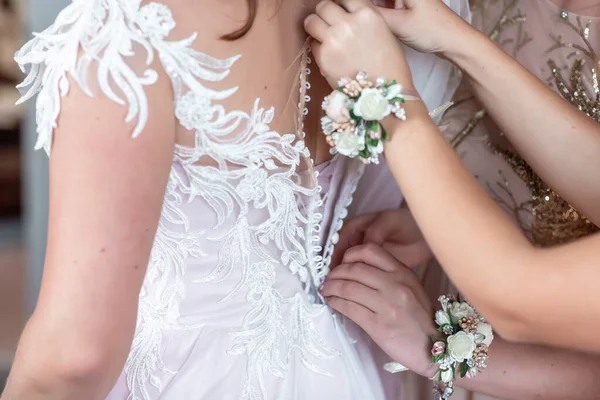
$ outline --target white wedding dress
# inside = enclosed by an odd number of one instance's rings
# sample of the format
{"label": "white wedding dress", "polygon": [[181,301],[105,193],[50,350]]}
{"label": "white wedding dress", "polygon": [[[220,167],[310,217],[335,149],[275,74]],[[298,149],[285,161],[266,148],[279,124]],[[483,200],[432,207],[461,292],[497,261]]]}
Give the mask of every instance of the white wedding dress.
{"label": "white wedding dress", "polygon": [[[232,79],[240,53],[217,59],[195,47],[202,37],[189,30],[184,37],[170,38],[177,24],[168,4],[142,2],[138,0],[74,0],[48,29],[25,45],[15,57],[28,76],[21,86],[25,100],[37,95],[38,147],[50,151],[63,97],[74,82],[86,91],[93,78],[101,90],[94,96],[103,96],[128,108],[127,120],[136,122],[133,137],[143,135],[149,112],[146,89],[157,81],[159,74],[149,66],[157,56],[172,84],[174,115],[191,140],[176,145],[162,213],[139,302],[137,328],[128,360],[108,399],[113,400],[187,399],[218,400],[398,399],[397,377],[382,374],[378,351],[364,335],[325,306],[317,291],[328,271],[332,251],[354,193],[358,189],[361,213],[399,205],[401,197],[386,167],[368,168],[369,180],[363,187],[360,180],[365,168],[359,163],[339,158],[315,167],[301,133],[308,95],[308,54],[299,62],[300,88],[297,133],[280,134],[269,127],[276,113],[256,97],[247,109],[230,108],[227,103],[248,81]],[[408,52],[408,58],[414,69],[416,85],[431,109],[448,100],[457,84],[450,66],[434,57]],[[468,17],[467,0],[447,0],[459,13]],[[138,69],[140,59],[145,62],[145,69]]]}

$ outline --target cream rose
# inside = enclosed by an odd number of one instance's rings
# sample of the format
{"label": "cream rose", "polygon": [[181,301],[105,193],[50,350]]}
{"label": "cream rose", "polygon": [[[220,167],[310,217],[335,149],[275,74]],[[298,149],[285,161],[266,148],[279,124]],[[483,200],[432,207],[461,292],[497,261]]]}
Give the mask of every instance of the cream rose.
{"label": "cream rose", "polygon": [[350,121],[350,114],[345,102],[349,101],[349,97],[343,93],[338,91],[335,91],[328,97],[323,107],[328,117],[335,122],[340,123],[344,123]]}
{"label": "cream rose", "polygon": [[476,315],[474,309],[466,303],[455,302],[451,306],[449,310],[450,315],[453,323],[457,323],[463,318]]}
{"label": "cream rose", "polygon": [[387,98],[381,94],[380,90],[375,88],[362,89],[361,95],[354,106],[354,114],[368,121],[379,121],[383,119],[391,113],[391,106],[389,103]]}
{"label": "cream rose", "polygon": [[450,317],[447,312],[441,310],[436,312],[435,316],[435,320],[438,325],[441,326],[452,324],[451,323]]}
{"label": "cream rose", "polygon": [[337,152],[341,154],[352,158],[358,156],[359,152],[365,148],[365,137],[353,134],[345,133],[334,133],[332,137],[334,141]]}
{"label": "cream rose", "polygon": [[476,347],[475,338],[473,334],[468,333],[461,331],[454,335],[449,337],[447,345],[448,353],[455,361],[459,363],[471,358]]}
{"label": "cream rose", "polygon": [[483,335],[483,339],[481,343],[487,345],[485,346],[490,346],[490,345],[494,339],[494,336],[492,326],[486,323],[479,323],[478,326],[477,330],[477,334]]}

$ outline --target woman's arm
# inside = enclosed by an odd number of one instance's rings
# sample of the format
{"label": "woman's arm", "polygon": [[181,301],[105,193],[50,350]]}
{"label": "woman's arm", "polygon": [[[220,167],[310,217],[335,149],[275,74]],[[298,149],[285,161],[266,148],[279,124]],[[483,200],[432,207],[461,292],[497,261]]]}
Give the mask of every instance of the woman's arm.
{"label": "woman's arm", "polygon": [[158,222],[173,153],[175,124],[172,108],[172,97],[168,77],[160,75],[157,83],[146,89],[149,105],[149,119],[142,136],[131,139],[132,125],[125,123],[127,109],[106,98],[95,87],[96,98],[87,97],[73,81],[68,95],[62,100],[62,114],[58,121],[50,163],[50,214],[47,253],[41,291],[37,306],[22,336],[3,400],[105,399],[122,370],[130,349],[136,323],[138,299]]}
{"label": "woman's arm", "polygon": [[510,343],[500,338],[496,338],[489,350],[489,357],[488,368],[473,379],[458,379],[457,386],[475,392],[498,398],[521,400],[570,400],[593,399],[598,397],[600,392],[600,383],[596,377],[600,374],[600,363],[595,356],[566,350],[529,345]]}
{"label": "woman's arm", "polygon": [[[436,335],[431,308],[424,290],[419,284],[415,274],[388,253],[376,245],[369,244],[352,248],[346,253],[343,263],[332,271],[322,290],[331,306],[359,324],[392,359],[405,365],[415,372],[429,378],[435,374],[437,368],[431,365],[432,357],[430,352],[432,345],[431,337]],[[564,350],[510,343],[496,337],[489,349],[488,368],[473,379],[459,379],[456,384],[466,389],[495,397],[523,400],[535,399],[554,400],[596,399],[600,390],[600,382],[595,378],[600,372],[600,363],[595,356]]]}
{"label": "woman's arm", "polygon": [[521,156],[527,161],[543,180],[594,222],[600,226],[600,184],[596,175],[600,168],[600,124],[573,107],[501,49],[486,36],[470,26],[438,0],[406,0],[406,10],[381,9],[391,29],[408,44],[420,50],[436,52],[446,57],[465,72],[473,87],[478,98]]}

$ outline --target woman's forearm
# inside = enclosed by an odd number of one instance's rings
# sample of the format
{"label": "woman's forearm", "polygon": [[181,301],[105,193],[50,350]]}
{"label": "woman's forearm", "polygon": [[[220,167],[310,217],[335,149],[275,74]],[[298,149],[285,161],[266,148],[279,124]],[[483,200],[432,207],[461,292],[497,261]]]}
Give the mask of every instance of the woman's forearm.
{"label": "woman's forearm", "polygon": [[569,104],[484,35],[473,29],[465,29],[460,39],[452,40],[453,46],[444,54],[464,71],[469,78],[478,98],[521,156],[529,163],[542,179],[593,221],[600,226],[600,184],[596,175],[600,168],[600,125]]}
{"label": "woman's forearm", "polygon": [[596,378],[600,373],[600,362],[593,356],[564,350],[528,345],[513,344],[497,338],[489,349],[490,356],[487,369],[473,379],[459,379],[456,385],[465,389],[495,397],[518,400],[573,400],[597,398],[600,394],[600,382]]}
{"label": "woman's forearm", "polygon": [[[600,310],[597,302],[589,303],[589,298],[595,291],[595,273],[591,266],[600,265],[600,253],[594,251],[598,237],[560,249],[548,250],[534,249],[518,228],[510,221],[470,174],[434,124],[428,119],[422,103],[410,102],[406,105],[409,121],[401,122],[390,119],[385,121],[387,130],[393,135],[385,150],[388,162],[426,239],[442,266],[459,288],[505,337],[512,340],[529,340],[590,350],[600,350],[600,342],[594,332],[598,329]],[[555,329],[563,317],[578,321],[578,329]]]}

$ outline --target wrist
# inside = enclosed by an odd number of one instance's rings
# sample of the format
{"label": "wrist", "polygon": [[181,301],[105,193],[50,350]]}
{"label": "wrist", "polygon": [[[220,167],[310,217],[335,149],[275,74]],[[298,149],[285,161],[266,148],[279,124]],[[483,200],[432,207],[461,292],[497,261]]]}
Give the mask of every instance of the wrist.
{"label": "wrist", "polygon": [[395,142],[402,141],[406,136],[420,133],[430,125],[434,124],[424,103],[420,100],[412,100],[405,102],[403,107],[406,113],[406,120],[401,120],[392,116],[389,116],[381,122],[383,126],[388,132],[390,136],[390,140],[387,144],[388,146]]}
{"label": "wrist", "polygon": [[483,33],[471,26],[465,23],[466,28],[460,27],[460,29],[456,29],[456,35],[446,35],[450,40],[448,44],[442,50],[441,55],[456,65],[463,70],[468,70],[472,62],[486,53],[481,49],[494,43]]}

